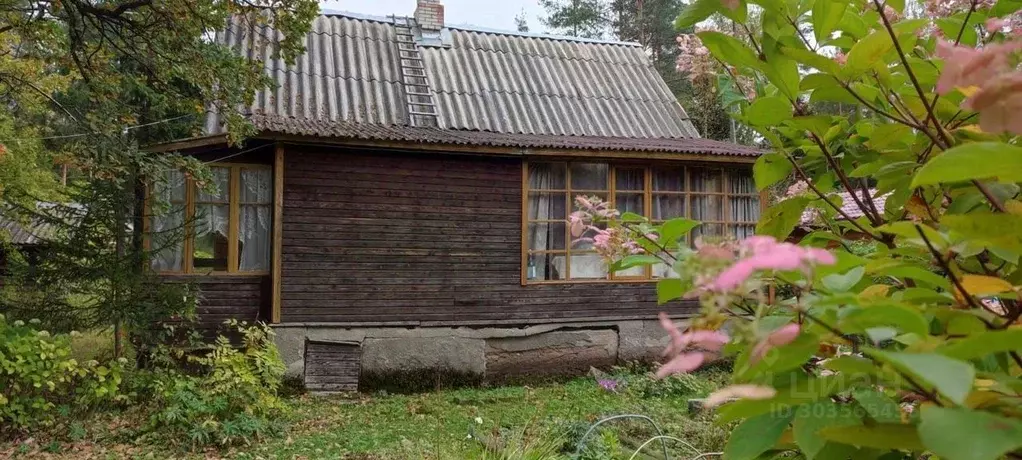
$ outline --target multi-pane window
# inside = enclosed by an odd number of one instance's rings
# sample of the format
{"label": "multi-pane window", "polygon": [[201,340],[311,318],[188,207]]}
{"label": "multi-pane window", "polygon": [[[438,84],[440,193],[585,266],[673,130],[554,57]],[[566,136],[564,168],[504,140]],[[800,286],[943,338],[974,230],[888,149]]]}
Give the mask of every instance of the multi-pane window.
{"label": "multi-pane window", "polygon": [[750,170],[707,166],[654,166],[581,162],[541,162],[526,164],[525,257],[524,275],[528,281],[632,279],[645,279],[668,275],[667,267],[638,267],[610,274],[607,265],[594,251],[591,244],[572,238],[566,225],[567,215],[574,210],[574,200],[577,195],[597,196],[610,202],[612,206],[622,212],[632,212],[644,216],[657,223],[676,217],[686,217],[701,221],[702,225],[692,232],[693,236],[710,235],[742,238],[752,235],[761,209]]}
{"label": "multi-pane window", "polygon": [[219,165],[210,168],[212,175],[212,184],[201,187],[177,171],[168,173],[165,181],[157,181],[150,199],[149,244],[152,255],[151,264],[154,270],[161,272],[200,273],[266,273],[270,267],[273,191],[273,181],[271,167],[259,165]]}

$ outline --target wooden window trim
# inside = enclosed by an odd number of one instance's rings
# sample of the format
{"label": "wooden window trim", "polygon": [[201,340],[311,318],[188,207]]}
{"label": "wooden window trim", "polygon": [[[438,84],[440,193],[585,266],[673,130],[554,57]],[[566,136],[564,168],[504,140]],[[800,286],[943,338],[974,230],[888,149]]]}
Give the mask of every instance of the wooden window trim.
{"label": "wooden window trim", "polygon": [[[238,258],[238,236],[240,224],[240,208],[242,204],[258,204],[273,207],[275,200],[273,195],[268,203],[241,203],[240,194],[241,170],[264,170],[273,171],[273,166],[264,164],[219,162],[210,164],[210,168],[227,168],[229,172],[228,180],[229,196],[227,202],[215,202],[229,205],[228,246],[228,270],[194,270],[194,219],[198,202],[195,183],[192,178],[186,178],[185,187],[185,221],[182,263],[182,269],[173,271],[162,270],[155,272],[160,275],[173,276],[189,275],[204,276],[266,276],[271,274],[273,260],[270,268],[265,270],[240,270]],[[146,198],[147,216],[144,227],[145,235],[144,245],[147,249],[151,246],[148,237],[151,197],[147,191]],[[275,219],[271,224],[271,234],[276,223]]]}
{"label": "wooden window trim", "polygon": [[[654,283],[660,280],[653,272],[653,267],[645,267],[643,275],[617,275],[610,273],[605,278],[593,279],[571,279],[571,253],[588,254],[596,251],[572,249],[570,226],[565,225],[565,250],[529,250],[528,232],[529,224],[555,223],[567,223],[560,219],[539,219],[533,220],[529,218],[529,196],[533,193],[565,194],[567,214],[574,209],[572,197],[581,194],[607,194],[607,199],[612,207],[617,207],[617,169],[643,169],[643,190],[622,190],[622,194],[643,195],[643,216],[655,223],[660,223],[667,219],[653,219],[653,201],[655,196],[684,196],[683,210],[684,216],[692,216],[693,197],[718,197],[721,201],[721,220],[705,221],[701,223],[718,226],[725,235],[733,228],[756,225],[755,221],[731,221],[731,197],[759,198],[761,213],[763,208],[763,195],[759,193],[731,193],[731,171],[748,169],[717,165],[689,164],[671,166],[682,171],[685,191],[653,191],[653,171],[659,166],[621,161],[594,161],[586,159],[552,159],[548,161],[535,161],[534,163],[559,163],[565,166],[565,189],[530,189],[529,184],[530,161],[523,161],[522,171],[521,262],[521,285],[620,283]],[[571,189],[571,167],[572,163],[589,163],[604,164],[608,166],[607,190]],[[565,256],[565,279],[551,280],[528,280],[528,263],[530,255],[560,254]],[[704,192],[692,190],[692,169],[702,169],[720,172],[720,192]]]}

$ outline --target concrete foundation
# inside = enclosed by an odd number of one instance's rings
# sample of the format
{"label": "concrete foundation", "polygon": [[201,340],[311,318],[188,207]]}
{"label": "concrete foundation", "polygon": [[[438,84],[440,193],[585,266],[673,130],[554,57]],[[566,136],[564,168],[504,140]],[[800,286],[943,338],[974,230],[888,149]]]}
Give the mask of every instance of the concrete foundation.
{"label": "concrete foundation", "polygon": [[304,373],[305,341],[350,341],[362,343],[362,376],[427,375],[431,372],[462,375],[473,381],[492,381],[518,377],[542,377],[584,374],[591,366],[606,367],[631,361],[652,361],[660,355],[669,340],[656,320],[645,321],[619,321],[553,324],[524,327],[413,327],[388,327],[374,328],[321,325],[275,325],[276,341],[290,376],[301,378]]}

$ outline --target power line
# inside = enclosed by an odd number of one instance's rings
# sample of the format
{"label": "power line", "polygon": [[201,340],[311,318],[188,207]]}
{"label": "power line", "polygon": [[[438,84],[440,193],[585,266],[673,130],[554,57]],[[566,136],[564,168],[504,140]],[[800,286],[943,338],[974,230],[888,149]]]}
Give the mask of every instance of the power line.
{"label": "power line", "polygon": [[201,162],[204,164],[209,164],[219,162],[247,153],[264,148],[274,144],[265,144],[237,152],[227,155],[223,157]]}
{"label": "power line", "polygon": [[[99,135],[104,133],[96,132],[90,132],[88,133],[83,133],[63,135],[29,138],[17,138],[6,140],[7,142],[14,141],[45,140],[65,139],[83,137],[93,135]],[[186,114],[183,115],[142,124],[130,126],[123,128],[122,132],[126,133],[127,131],[174,121],[189,117],[195,116],[195,114]]]}

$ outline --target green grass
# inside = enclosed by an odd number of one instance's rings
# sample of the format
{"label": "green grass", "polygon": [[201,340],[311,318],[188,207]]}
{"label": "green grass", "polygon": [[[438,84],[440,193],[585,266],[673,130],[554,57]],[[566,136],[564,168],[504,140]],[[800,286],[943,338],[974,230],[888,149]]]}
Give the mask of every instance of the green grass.
{"label": "green grass", "polygon": [[[131,434],[132,421],[142,414],[103,415],[76,428],[78,440],[61,439],[58,451],[72,458],[85,451],[100,458],[143,457],[154,452],[157,458],[221,456],[240,459],[297,458],[334,458],[356,460],[423,459],[534,459],[567,458],[583,432],[594,422],[606,416],[630,413],[643,414],[657,421],[666,434],[683,439],[702,452],[721,451],[729,428],[715,425],[709,416],[687,414],[687,399],[704,395],[727,379],[723,372],[711,371],[687,378],[656,382],[639,373],[615,375],[623,383],[616,393],[602,389],[592,377],[535,386],[460,389],[408,395],[373,394],[348,397],[320,397],[305,395],[290,399],[291,410],[281,415],[291,423],[287,435],[224,452],[185,453],[167,445],[169,440],[138,438]],[[650,425],[633,421],[613,422],[590,438],[587,459],[628,458],[635,446],[656,433]],[[681,446],[672,446],[672,458],[692,458],[692,452]],[[651,445],[645,452],[657,453],[660,445]],[[45,445],[29,450],[42,454]],[[18,446],[9,446],[7,452],[18,451]],[[6,448],[0,443],[0,457]]]}
{"label": "green grass", "polygon": [[[727,428],[717,426],[705,415],[692,417],[687,414],[687,400],[718,386],[722,378],[721,373],[710,373],[691,380],[702,387],[693,392],[684,391],[689,385],[650,384],[645,375],[621,376],[626,385],[615,393],[604,390],[591,378],[580,378],[561,384],[454,390],[414,395],[374,395],[353,399],[305,397],[298,400],[292,417],[296,422],[288,437],[234,452],[238,458],[273,458],[320,457],[362,459],[449,458],[503,458],[498,455],[484,456],[485,447],[504,452],[513,451],[515,446],[547,451],[552,443],[557,451],[571,451],[583,431],[592,423],[606,416],[630,413],[647,415],[657,421],[667,434],[683,438],[701,451],[720,451],[726,438]],[[655,433],[652,427],[639,422],[613,422],[607,431],[624,444],[643,441]],[[601,444],[599,435],[593,437],[591,445]]]}

